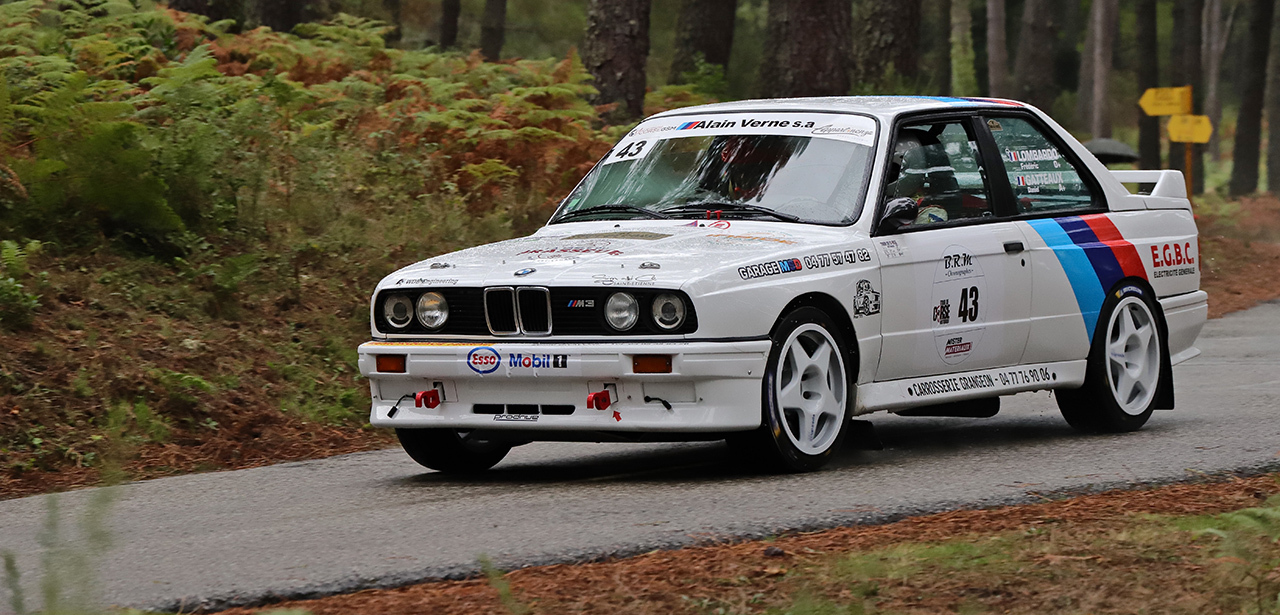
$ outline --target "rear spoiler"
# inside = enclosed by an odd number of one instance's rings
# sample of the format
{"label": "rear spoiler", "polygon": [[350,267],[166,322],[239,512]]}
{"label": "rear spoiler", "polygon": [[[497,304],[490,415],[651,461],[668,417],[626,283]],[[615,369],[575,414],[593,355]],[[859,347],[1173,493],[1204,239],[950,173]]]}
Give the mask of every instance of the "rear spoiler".
{"label": "rear spoiler", "polygon": [[1135,194],[1142,197],[1147,209],[1190,209],[1191,205],[1188,199],[1184,177],[1180,171],[1174,170],[1114,170],[1110,173],[1122,184],[1138,184],[1138,190]]}
{"label": "rear spoiler", "polygon": [[[1119,182],[1128,184],[1133,183],[1146,185],[1137,193],[1146,196],[1176,198],[1187,199],[1184,175],[1178,170],[1112,170],[1111,173]],[[1154,185],[1150,189],[1146,187]]]}

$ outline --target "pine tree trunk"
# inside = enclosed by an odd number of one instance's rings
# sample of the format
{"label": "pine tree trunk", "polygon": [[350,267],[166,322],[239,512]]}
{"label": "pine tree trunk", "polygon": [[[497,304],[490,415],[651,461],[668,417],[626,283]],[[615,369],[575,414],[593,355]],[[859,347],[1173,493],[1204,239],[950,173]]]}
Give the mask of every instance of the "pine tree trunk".
{"label": "pine tree trunk", "polygon": [[857,13],[853,20],[853,40],[852,49],[853,81],[860,83],[878,83],[884,78],[890,64],[896,74],[907,77],[914,77],[919,72],[920,48],[919,38],[922,18],[922,0],[896,0],[889,2],[878,0],[869,0],[857,3]]}
{"label": "pine tree trunk", "polygon": [[[1193,86],[1193,113],[1199,114],[1203,109],[1203,98],[1204,94],[1201,55],[1203,0],[1174,0],[1174,28],[1175,44],[1173,49],[1174,86]],[[1203,145],[1193,145],[1193,194],[1202,193],[1204,184]],[[1169,167],[1185,171],[1185,143],[1170,143]]]}
{"label": "pine tree trunk", "polygon": [[705,62],[727,69],[732,46],[736,16],[737,0],[684,0],[677,25],[675,50],[668,82],[675,84],[684,83],[683,74],[694,72],[697,68],[696,58],[700,55]]}
{"label": "pine tree trunk", "polygon": [[458,26],[461,10],[461,0],[443,0],[441,10],[440,35],[439,46],[443,49],[450,49],[457,46]]}
{"label": "pine tree trunk", "polygon": [[1086,21],[1086,31],[1078,74],[1078,84],[1076,104],[1076,124],[1082,128],[1087,127],[1092,128],[1094,106],[1093,101],[1095,69],[1095,55],[1093,51],[1097,46],[1097,26],[1094,17],[1097,6],[1096,0],[1088,14]]}
{"label": "pine tree trunk", "polygon": [[1111,138],[1110,108],[1108,95],[1116,19],[1118,15],[1118,0],[1094,0],[1091,26],[1096,32],[1094,39],[1095,47],[1088,52],[1092,54],[1093,74],[1091,134],[1093,138]]}
{"label": "pine tree trunk", "polygon": [[[1159,87],[1157,23],[1157,0],[1136,0],[1138,62],[1137,77],[1139,94],[1150,88]],[[1161,152],[1160,119],[1140,112],[1138,146],[1140,159],[1139,166],[1144,169],[1162,169]]]}
{"label": "pine tree trunk", "polygon": [[768,4],[768,29],[760,76],[761,92],[764,97],[832,96],[848,94],[850,90],[852,6],[848,0],[771,0]]}
{"label": "pine tree trunk", "polygon": [[979,95],[975,65],[976,61],[972,37],[972,16],[970,8],[970,0],[951,0],[951,50],[952,96],[975,96]]}
{"label": "pine tree trunk", "polygon": [[1008,57],[1006,19],[1006,0],[987,0],[987,45],[988,87],[989,95],[993,97],[1005,97],[1009,95],[1008,86]]}
{"label": "pine tree trunk", "polygon": [[481,29],[481,52],[487,62],[495,62],[500,59],[505,36],[505,27],[507,4],[507,0],[486,0],[483,15]]}
{"label": "pine tree trunk", "polygon": [[1240,76],[1241,100],[1233,156],[1234,160],[1228,193],[1235,196],[1256,192],[1259,178],[1261,125],[1264,99],[1264,94],[1275,0],[1250,0],[1249,5],[1249,23],[1245,62]]}
{"label": "pine tree trunk", "polygon": [[1268,76],[1266,117],[1268,122],[1267,170],[1267,188],[1270,193],[1280,195],[1280,10],[1273,10],[1273,24]]}
{"label": "pine tree trunk", "polygon": [[587,11],[587,29],[582,48],[583,63],[594,79],[594,85],[599,93],[594,99],[595,104],[617,103],[617,107],[605,116],[607,120],[618,123],[642,117],[646,82],[646,66],[649,50],[649,19],[651,0],[590,0]]}
{"label": "pine tree trunk", "polygon": [[1052,67],[1054,48],[1048,41],[1053,41],[1056,37],[1053,0],[1025,0],[1015,63],[1015,81],[1019,99],[1027,102],[1043,110],[1050,111],[1056,94]]}
{"label": "pine tree trunk", "polygon": [[383,5],[390,15],[391,23],[394,27],[392,31],[386,35],[385,40],[388,45],[394,46],[398,44],[402,37],[402,0],[383,0]]}
{"label": "pine tree trunk", "polygon": [[238,28],[244,28],[246,20],[245,0],[170,0],[167,5],[173,9],[181,11],[199,14],[209,18],[210,22],[230,19],[235,20]]}
{"label": "pine tree trunk", "polygon": [[325,17],[325,13],[304,0],[256,0],[258,17],[262,24],[278,32],[288,32],[299,23]]}

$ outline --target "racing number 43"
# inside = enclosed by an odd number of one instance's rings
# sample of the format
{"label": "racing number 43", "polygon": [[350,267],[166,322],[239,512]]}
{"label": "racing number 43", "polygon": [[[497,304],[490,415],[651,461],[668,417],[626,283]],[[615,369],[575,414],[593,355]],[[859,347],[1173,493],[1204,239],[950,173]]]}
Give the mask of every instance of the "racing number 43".
{"label": "racing number 43", "polygon": [[646,141],[637,141],[619,150],[615,157],[618,158],[636,157],[640,155],[647,143]]}
{"label": "racing number 43", "polygon": [[962,322],[973,322],[977,320],[979,311],[979,292],[977,287],[973,286],[966,289],[962,289],[958,309],[958,314]]}

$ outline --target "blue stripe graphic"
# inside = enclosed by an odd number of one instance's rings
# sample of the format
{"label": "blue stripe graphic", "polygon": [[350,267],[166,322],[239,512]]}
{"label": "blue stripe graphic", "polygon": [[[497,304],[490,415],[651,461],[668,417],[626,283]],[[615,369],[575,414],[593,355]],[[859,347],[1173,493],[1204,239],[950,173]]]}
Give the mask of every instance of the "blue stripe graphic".
{"label": "blue stripe graphic", "polygon": [[1112,248],[1100,241],[1090,226],[1081,217],[1074,216],[1055,219],[1068,234],[1073,242],[1082,248],[1092,264],[1104,293],[1125,277],[1125,273]]}
{"label": "blue stripe graphic", "polygon": [[932,96],[911,96],[909,97],[948,103],[961,106],[974,106],[984,104],[969,99],[952,97]]}
{"label": "blue stripe graphic", "polygon": [[1093,264],[1085,250],[1076,244],[1068,233],[1057,221],[1049,219],[1028,220],[1028,222],[1054,252],[1068,278],[1082,315],[1088,338],[1091,344],[1093,338],[1101,307],[1105,297],[1105,293]]}

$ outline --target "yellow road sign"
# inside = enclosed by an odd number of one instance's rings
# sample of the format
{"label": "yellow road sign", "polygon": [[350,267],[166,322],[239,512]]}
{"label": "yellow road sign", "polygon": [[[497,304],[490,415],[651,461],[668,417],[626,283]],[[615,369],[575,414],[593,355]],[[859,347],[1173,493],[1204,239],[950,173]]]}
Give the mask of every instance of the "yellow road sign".
{"label": "yellow road sign", "polygon": [[1170,140],[1174,142],[1207,143],[1214,131],[1209,117],[1201,115],[1175,115],[1169,118],[1168,131]]}
{"label": "yellow road sign", "polygon": [[1192,112],[1192,91],[1190,86],[1183,87],[1149,88],[1144,92],[1139,101],[1139,105],[1148,116],[1175,115],[1188,114]]}

